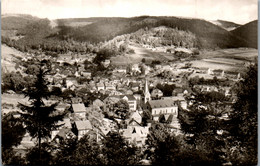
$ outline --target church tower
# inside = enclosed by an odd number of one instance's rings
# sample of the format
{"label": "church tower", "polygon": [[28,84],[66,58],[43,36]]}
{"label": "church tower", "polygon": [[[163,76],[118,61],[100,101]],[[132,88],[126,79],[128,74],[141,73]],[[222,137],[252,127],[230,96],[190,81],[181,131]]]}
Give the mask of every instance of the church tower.
{"label": "church tower", "polygon": [[149,101],[151,100],[151,95],[149,91],[147,79],[145,82],[144,98],[144,102],[145,104]]}

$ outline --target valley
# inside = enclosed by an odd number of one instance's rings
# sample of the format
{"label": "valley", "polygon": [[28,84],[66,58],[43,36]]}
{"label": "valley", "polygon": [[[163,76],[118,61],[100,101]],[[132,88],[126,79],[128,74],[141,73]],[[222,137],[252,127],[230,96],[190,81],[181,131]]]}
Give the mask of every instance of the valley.
{"label": "valley", "polygon": [[[194,165],[214,165],[216,149],[221,151],[218,155],[220,165],[227,165],[231,162],[229,149],[237,149],[233,136],[229,134],[231,120],[236,114],[235,109],[246,113],[246,109],[240,110],[241,95],[247,95],[244,100],[257,100],[255,89],[256,83],[258,53],[255,36],[256,26],[255,22],[243,25],[223,20],[210,21],[190,18],[158,16],[144,16],[127,18],[115,17],[74,18],[49,20],[26,15],[13,15],[3,17],[4,30],[2,34],[1,48],[2,54],[1,60],[2,76],[1,88],[2,113],[6,126],[10,125],[9,121],[20,123],[23,130],[18,143],[10,148],[15,157],[30,161],[27,155],[35,149],[46,150],[45,153],[52,157],[52,165],[82,165],[81,160],[92,161],[100,158],[93,165],[106,165],[111,153],[117,151],[112,157],[123,159],[112,166],[120,164],[127,165],[154,164],[152,157],[159,146],[163,146],[161,150],[168,148],[169,153],[176,155],[179,162],[196,160]],[[46,126],[50,128],[43,131],[44,137],[35,136],[35,131],[39,131]],[[125,161],[134,156],[134,162]],[[255,105],[248,110],[255,110]],[[199,160],[201,156],[208,158]],[[172,153],[171,149],[178,149]],[[249,102],[241,105],[247,106]],[[8,148],[5,152],[9,154]],[[249,40],[246,36],[251,36]],[[212,152],[208,153],[209,148]]]}

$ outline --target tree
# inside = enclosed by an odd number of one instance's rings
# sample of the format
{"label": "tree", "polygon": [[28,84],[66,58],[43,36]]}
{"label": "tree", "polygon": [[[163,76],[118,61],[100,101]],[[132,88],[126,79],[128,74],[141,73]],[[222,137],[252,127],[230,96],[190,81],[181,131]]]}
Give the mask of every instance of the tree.
{"label": "tree", "polygon": [[39,67],[38,69],[39,66],[32,64],[33,65],[29,65],[26,70],[25,72],[30,75],[36,75],[34,74],[38,73]]}
{"label": "tree", "polygon": [[18,92],[22,91],[27,83],[27,82],[24,81],[23,77],[20,72],[12,72],[10,73],[4,73],[2,77],[3,84],[2,89],[2,91],[12,90],[16,92]]}
{"label": "tree", "polygon": [[60,140],[57,144],[57,148],[53,149],[56,151],[54,159],[54,164],[57,165],[74,165],[76,164],[74,158],[76,157],[74,156],[78,143],[78,141],[76,137],[69,137],[71,138],[60,139]]}
{"label": "tree", "polygon": [[115,115],[119,117],[120,119],[125,120],[128,118],[130,113],[129,112],[129,107],[128,103],[124,100],[120,100],[114,104],[113,105],[112,110],[115,114]]}
{"label": "tree", "polygon": [[248,69],[244,79],[240,81],[237,85],[237,100],[233,107],[233,110],[230,115],[229,127],[230,125],[229,131],[233,137],[232,142],[238,141],[239,145],[240,146],[236,146],[241,150],[242,156],[247,156],[247,157],[242,164],[249,165],[256,165],[257,163],[257,125],[258,127],[257,121],[258,105],[257,107],[258,99],[257,95],[258,89],[257,79],[258,73],[258,63],[250,66]]}
{"label": "tree", "polygon": [[11,112],[3,116],[2,114],[2,156],[3,164],[10,164],[15,165],[20,164],[21,159],[20,157],[15,155],[13,151],[12,146],[16,146],[20,144],[24,135],[25,135],[25,129],[23,126],[21,119],[17,118],[14,117],[14,113],[12,112]]}
{"label": "tree", "polygon": [[100,145],[99,145],[93,140],[89,139],[89,137],[88,135],[84,135],[79,141],[77,146],[74,152],[73,157],[74,163],[70,163],[73,165],[102,165],[103,163],[103,158],[101,154],[101,152]]}
{"label": "tree", "polygon": [[[39,147],[33,147],[30,149],[28,151],[25,157],[26,157],[26,160],[27,164],[32,165],[51,165],[53,160],[53,157],[51,153],[52,147],[52,146],[47,143],[43,143],[40,152],[38,148]],[[40,158],[39,156],[40,153]]]}
{"label": "tree", "polygon": [[52,87],[51,91],[52,95],[59,96],[62,94],[61,88],[59,87]]}
{"label": "tree", "polygon": [[174,161],[178,158],[176,157],[180,151],[180,146],[179,142],[175,136],[164,124],[157,123],[152,125],[149,130],[150,131],[147,137],[146,143],[147,147],[146,149],[146,153],[151,159],[153,165],[176,165],[176,161]]}
{"label": "tree", "polygon": [[25,130],[22,123],[21,119],[17,118],[14,117],[14,113],[12,112],[11,112],[3,116],[2,114],[2,127],[3,125],[2,132],[2,146],[3,150],[11,148],[12,146],[16,146],[20,144],[25,133]]}
{"label": "tree", "polygon": [[52,104],[50,105],[46,105],[43,100],[44,99],[48,99],[48,98],[51,94],[48,89],[47,84],[48,86],[48,81],[45,81],[44,77],[50,70],[45,67],[42,62],[38,62],[39,67],[39,71],[36,76],[36,79],[34,83],[30,88],[29,86],[25,92],[24,90],[24,96],[29,97],[29,101],[32,103],[29,105],[27,105],[19,103],[18,107],[19,106],[21,110],[20,114],[23,122],[24,122],[26,130],[27,130],[32,138],[37,138],[38,142],[38,149],[37,153],[39,156],[39,161],[41,161],[41,153],[42,155],[41,148],[42,140],[46,138],[46,140],[51,137],[51,131],[56,129],[61,126],[56,124],[62,120],[65,114],[66,113],[61,113],[56,111],[55,107],[57,106],[57,103]]}
{"label": "tree", "polygon": [[181,130],[185,135],[185,141],[189,144],[194,146],[191,148],[199,149],[198,155],[203,154],[206,158],[197,158],[200,156],[194,156],[199,163],[206,163],[212,165],[220,165],[226,162],[227,157],[223,149],[226,149],[227,144],[226,143],[226,139],[228,136],[225,131],[221,134],[218,134],[219,131],[224,131],[226,127],[225,125],[225,121],[222,117],[223,113],[229,108],[219,101],[215,101],[209,100],[204,98],[203,94],[196,94],[195,97],[191,100],[193,104],[189,107],[187,111],[179,107],[179,114],[178,118],[181,126]]}
{"label": "tree", "polygon": [[130,144],[117,132],[110,132],[107,136],[102,139],[102,145],[103,143],[102,149],[102,153],[104,157],[105,160],[103,164],[110,165],[135,165],[139,164],[140,158],[140,153],[139,149],[135,146]]}

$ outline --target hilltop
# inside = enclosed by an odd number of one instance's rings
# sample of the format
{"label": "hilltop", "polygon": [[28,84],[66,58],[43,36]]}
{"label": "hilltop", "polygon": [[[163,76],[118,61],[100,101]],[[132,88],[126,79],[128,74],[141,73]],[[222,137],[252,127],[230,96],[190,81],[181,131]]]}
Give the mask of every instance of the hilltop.
{"label": "hilltop", "polygon": [[248,41],[248,42],[249,47],[257,48],[257,28],[258,20],[254,20],[256,21],[253,21],[239,27],[232,31],[231,32],[235,35],[239,37],[244,39],[244,40]]}
{"label": "hilltop", "polygon": [[4,30],[17,30],[25,28],[29,24],[34,22],[40,20],[40,18],[34,17],[30,15],[20,14],[8,14],[6,15],[1,15],[1,29]]}

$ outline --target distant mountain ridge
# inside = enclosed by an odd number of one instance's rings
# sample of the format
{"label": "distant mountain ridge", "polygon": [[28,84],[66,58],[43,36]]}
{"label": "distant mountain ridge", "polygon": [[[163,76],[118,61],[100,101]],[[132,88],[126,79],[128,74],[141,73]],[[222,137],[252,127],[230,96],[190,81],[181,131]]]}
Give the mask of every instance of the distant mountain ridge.
{"label": "distant mountain ridge", "polygon": [[211,21],[213,20],[209,21],[210,22],[221,27],[226,30],[229,31],[233,30],[239,27],[240,26],[242,25],[233,22],[221,20],[215,20]]}
{"label": "distant mountain ridge", "polygon": [[[24,35],[24,38],[18,40],[18,42],[25,43],[28,45],[42,44],[48,40],[59,40],[61,41],[71,39],[85,42],[96,43],[113,39],[114,37],[135,32],[141,29],[158,27],[163,26],[183,31],[190,32],[195,36],[197,43],[196,47],[203,48],[228,48],[247,47],[249,46],[246,38],[238,36],[237,38],[236,33],[232,33],[212,23],[205,20],[199,19],[176,17],[168,17],[144,16],[128,18],[118,17],[103,17],[81,18],[59,19],[56,20],[40,19],[36,17],[25,16],[21,15],[22,16],[14,16],[4,17],[2,20],[2,29],[8,30],[16,28],[17,32],[16,33]],[[232,23],[224,23],[228,25]]]}

